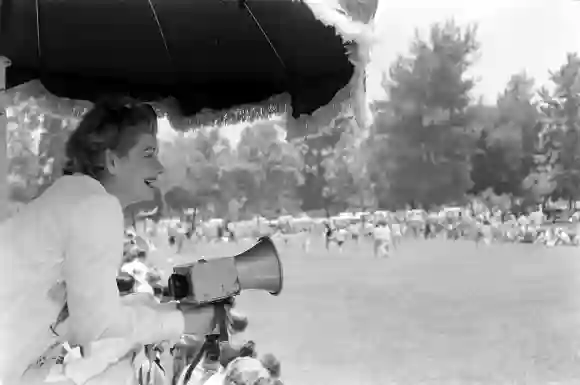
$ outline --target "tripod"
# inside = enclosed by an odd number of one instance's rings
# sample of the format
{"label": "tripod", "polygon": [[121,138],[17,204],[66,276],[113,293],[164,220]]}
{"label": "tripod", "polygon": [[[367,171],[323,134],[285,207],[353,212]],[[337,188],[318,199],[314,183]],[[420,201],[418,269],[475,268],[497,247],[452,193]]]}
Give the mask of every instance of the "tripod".
{"label": "tripod", "polygon": [[[229,341],[228,327],[230,323],[229,315],[225,305],[231,305],[232,301],[228,299],[215,304],[215,316],[214,320],[216,327],[213,334],[207,335],[202,345],[191,359],[190,363],[186,353],[183,358],[185,365],[177,365],[178,361],[174,355],[174,372],[171,384],[176,385],[184,368],[187,364],[187,369],[184,375],[184,379],[183,383],[187,384],[191,378],[195,369],[204,357],[213,362],[220,362],[220,343]],[[187,352],[176,352],[176,354],[182,354]]]}

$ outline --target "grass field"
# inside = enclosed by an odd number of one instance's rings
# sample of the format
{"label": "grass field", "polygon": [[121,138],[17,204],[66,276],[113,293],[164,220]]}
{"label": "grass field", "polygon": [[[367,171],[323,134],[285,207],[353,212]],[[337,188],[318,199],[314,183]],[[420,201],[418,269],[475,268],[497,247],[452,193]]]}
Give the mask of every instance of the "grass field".
{"label": "grass field", "polygon": [[[245,292],[238,298],[237,307],[250,317],[248,336],[256,341],[261,353],[272,352],[281,360],[285,382],[290,385],[422,385],[520,384],[524,385],[580,384],[580,301],[578,297],[580,265],[580,250],[569,247],[547,249],[531,245],[494,245],[478,248],[472,243],[437,240],[425,241],[408,240],[390,259],[373,259],[370,244],[348,245],[342,255],[324,250],[322,243],[315,243],[307,256],[297,246],[279,246],[284,266],[284,290],[278,298],[261,292]],[[163,245],[153,258],[168,271],[171,263],[179,263],[197,256],[228,256],[250,245],[203,245],[167,260],[168,251]]]}

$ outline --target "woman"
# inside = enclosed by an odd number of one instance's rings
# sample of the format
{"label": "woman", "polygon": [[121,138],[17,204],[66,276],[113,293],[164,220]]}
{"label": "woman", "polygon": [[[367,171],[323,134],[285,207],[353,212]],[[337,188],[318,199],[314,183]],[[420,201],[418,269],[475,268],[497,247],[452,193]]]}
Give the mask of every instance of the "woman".
{"label": "woman", "polygon": [[[157,116],[150,106],[129,101],[105,102],[98,103],[83,118],[77,129],[72,133],[66,146],[68,162],[64,176],[59,179],[39,197],[31,202],[16,215],[0,225],[0,252],[2,257],[0,303],[2,310],[0,318],[0,383],[12,385],[43,385],[57,358],[44,354],[61,339],[67,341],[81,353],[77,362],[91,362],[91,348],[99,342],[115,339],[136,347],[164,340],[176,340],[184,333],[202,335],[212,331],[213,308],[184,308],[177,310],[175,304],[159,304],[149,299],[127,300],[131,295],[120,298],[116,283],[116,277],[123,253],[123,209],[134,202],[153,200],[155,182],[164,169],[157,158]],[[126,357],[83,380],[83,385],[127,385],[134,379],[129,350]],[[69,317],[64,328],[54,328],[58,316],[67,303]],[[79,384],[60,378],[58,385]]]}

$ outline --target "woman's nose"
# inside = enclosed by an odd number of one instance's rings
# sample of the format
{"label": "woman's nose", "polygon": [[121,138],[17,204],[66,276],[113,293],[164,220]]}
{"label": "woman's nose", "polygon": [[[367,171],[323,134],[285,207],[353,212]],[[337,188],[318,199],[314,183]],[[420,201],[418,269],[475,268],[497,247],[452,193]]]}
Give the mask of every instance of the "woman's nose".
{"label": "woman's nose", "polygon": [[163,165],[157,158],[156,160],[157,165],[157,170],[158,174],[160,174],[164,173],[164,169],[165,170]]}

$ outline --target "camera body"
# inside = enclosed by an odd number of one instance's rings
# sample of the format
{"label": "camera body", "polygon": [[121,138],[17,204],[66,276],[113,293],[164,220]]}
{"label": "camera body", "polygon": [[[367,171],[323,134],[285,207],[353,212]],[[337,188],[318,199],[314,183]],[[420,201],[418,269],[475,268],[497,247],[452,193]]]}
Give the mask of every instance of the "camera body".
{"label": "camera body", "polygon": [[196,262],[173,267],[174,272],[169,279],[169,291],[171,296],[180,302],[198,305],[204,305],[219,302],[239,294],[241,290],[236,267],[235,262],[233,258],[219,258],[210,260],[202,259]]}

